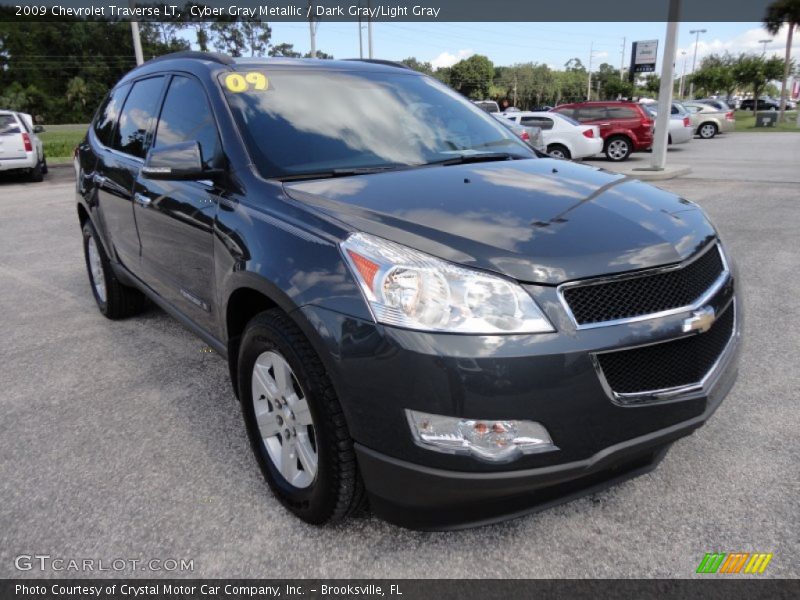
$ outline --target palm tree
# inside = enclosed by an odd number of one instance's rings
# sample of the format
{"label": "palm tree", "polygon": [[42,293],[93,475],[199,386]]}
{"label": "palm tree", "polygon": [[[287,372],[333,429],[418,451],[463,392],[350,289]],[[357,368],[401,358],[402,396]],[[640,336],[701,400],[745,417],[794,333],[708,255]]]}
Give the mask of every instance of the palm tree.
{"label": "palm tree", "polygon": [[784,72],[782,81],[779,120],[783,119],[786,104],[787,88],[787,83],[791,66],[791,49],[794,29],[800,24],[800,0],[776,0],[768,6],[767,11],[763,21],[766,29],[772,35],[777,35],[784,23],[788,24],[788,31],[785,58]]}

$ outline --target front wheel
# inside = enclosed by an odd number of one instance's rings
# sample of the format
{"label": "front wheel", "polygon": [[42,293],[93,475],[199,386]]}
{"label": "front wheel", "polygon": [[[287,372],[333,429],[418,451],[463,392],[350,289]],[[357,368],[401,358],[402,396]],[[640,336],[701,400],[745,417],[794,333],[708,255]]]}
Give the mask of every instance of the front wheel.
{"label": "front wheel", "polygon": [[699,129],[699,134],[702,139],[712,139],[717,133],[717,128],[716,124],[708,122],[701,125]]}
{"label": "front wheel", "polygon": [[626,160],[630,155],[632,151],[632,145],[629,139],[622,136],[616,136],[609,139],[606,143],[605,153],[608,160],[618,162]]}
{"label": "front wheel", "polygon": [[241,342],[238,364],[238,383],[244,419],[251,445],[263,475],[278,500],[295,515],[306,522],[319,525],[337,521],[357,511],[364,505],[365,493],[358,471],[352,441],[333,386],[319,358],[295,323],[282,311],[275,309],[256,315],[247,326]]}
{"label": "front wheel", "polygon": [[571,158],[571,154],[568,148],[563,145],[559,144],[553,144],[547,147],[547,153],[554,158],[569,159]]}

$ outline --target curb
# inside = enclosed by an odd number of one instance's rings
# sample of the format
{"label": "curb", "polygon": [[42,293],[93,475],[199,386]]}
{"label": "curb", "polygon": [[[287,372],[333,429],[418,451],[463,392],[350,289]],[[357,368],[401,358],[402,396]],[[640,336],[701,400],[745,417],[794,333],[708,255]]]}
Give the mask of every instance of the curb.
{"label": "curb", "polygon": [[659,181],[672,179],[685,176],[692,172],[692,168],[688,166],[676,166],[674,167],[669,167],[659,171],[652,170],[644,167],[630,169],[620,172],[625,175],[643,181]]}

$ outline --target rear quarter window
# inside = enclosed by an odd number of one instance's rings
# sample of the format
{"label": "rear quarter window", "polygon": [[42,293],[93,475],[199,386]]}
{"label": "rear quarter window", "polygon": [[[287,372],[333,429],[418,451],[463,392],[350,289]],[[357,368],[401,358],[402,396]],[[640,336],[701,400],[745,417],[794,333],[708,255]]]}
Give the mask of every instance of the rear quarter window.
{"label": "rear quarter window", "polygon": [[131,86],[126,84],[111,92],[104,101],[99,108],[93,124],[93,129],[95,134],[103,145],[110,146],[112,139],[112,135],[117,123],[123,102]]}
{"label": "rear quarter window", "polygon": [[641,116],[633,109],[629,107],[615,106],[607,108],[609,119],[635,119]]}
{"label": "rear quarter window", "polygon": [[20,125],[13,114],[0,114],[0,135],[9,135],[22,133]]}

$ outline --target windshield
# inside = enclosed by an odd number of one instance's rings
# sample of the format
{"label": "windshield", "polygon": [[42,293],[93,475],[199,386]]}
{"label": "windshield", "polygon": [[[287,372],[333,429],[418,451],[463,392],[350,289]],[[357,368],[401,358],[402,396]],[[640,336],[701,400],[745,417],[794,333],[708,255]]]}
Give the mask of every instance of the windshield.
{"label": "windshield", "polygon": [[259,66],[258,70],[243,70],[220,74],[219,80],[255,164],[262,176],[269,178],[354,169],[403,168],[447,161],[454,158],[488,153],[507,154],[513,158],[535,158],[535,154],[512,133],[475,105],[434,80],[397,69],[398,73],[275,68]]}

